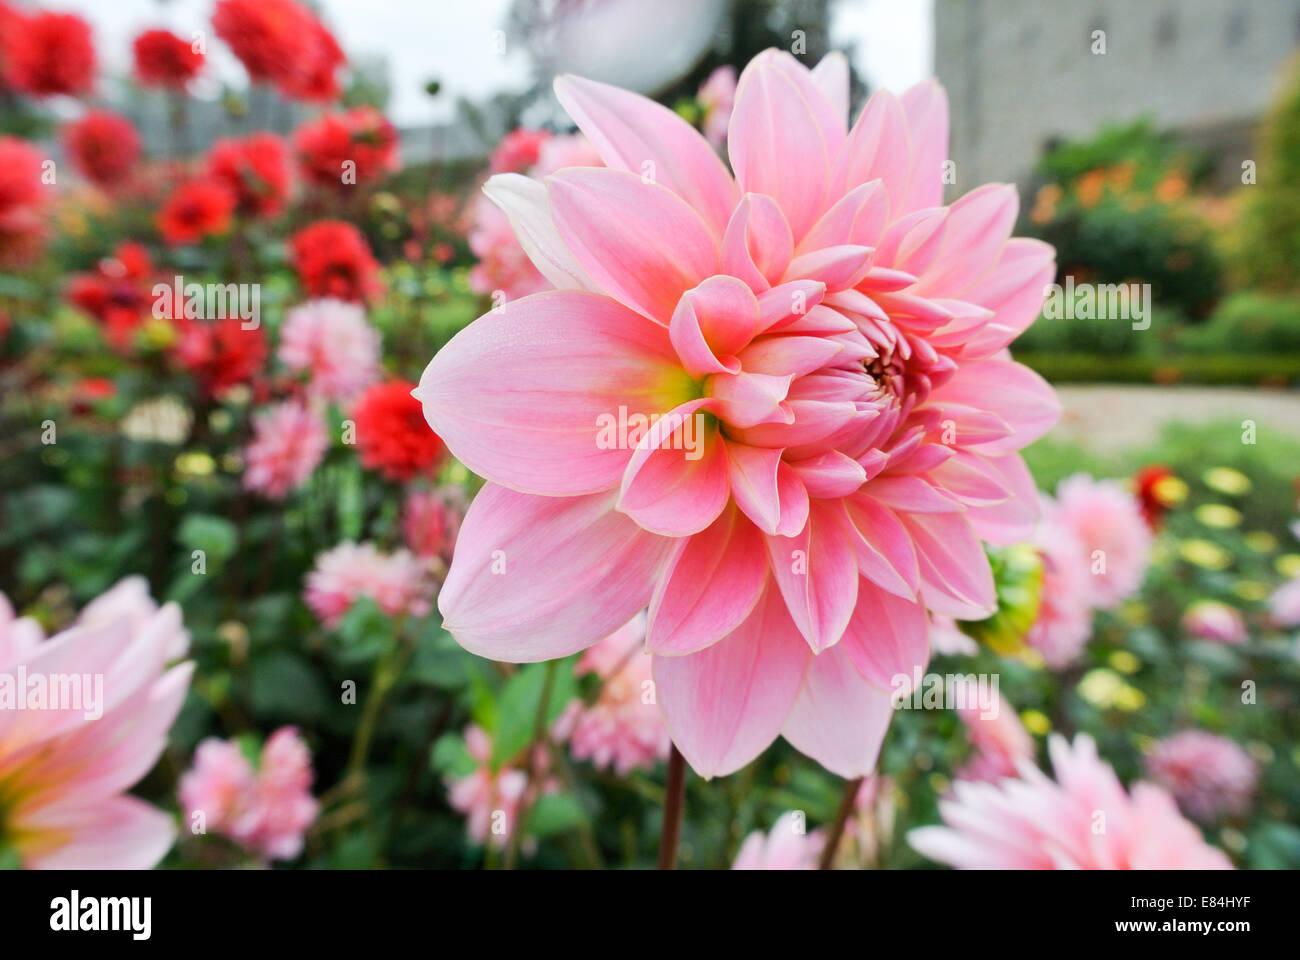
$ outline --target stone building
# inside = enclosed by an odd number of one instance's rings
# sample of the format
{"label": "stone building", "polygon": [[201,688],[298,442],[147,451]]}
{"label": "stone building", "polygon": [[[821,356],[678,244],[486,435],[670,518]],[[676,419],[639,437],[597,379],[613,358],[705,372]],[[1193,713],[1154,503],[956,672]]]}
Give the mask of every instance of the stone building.
{"label": "stone building", "polygon": [[957,193],[987,180],[1023,181],[1041,152],[1055,139],[1091,136],[1102,126],[1151,116],[1160,128],[1177,130],[1211,150],[1221,183],[1239,175],[1241,160],[1251,156],[1255,122],[1276,91],[1282,65],[1300,44],[1300,0],[954,0],[935,0],[935,68],[951,99],[953,120],[950,154],[955,163]]}

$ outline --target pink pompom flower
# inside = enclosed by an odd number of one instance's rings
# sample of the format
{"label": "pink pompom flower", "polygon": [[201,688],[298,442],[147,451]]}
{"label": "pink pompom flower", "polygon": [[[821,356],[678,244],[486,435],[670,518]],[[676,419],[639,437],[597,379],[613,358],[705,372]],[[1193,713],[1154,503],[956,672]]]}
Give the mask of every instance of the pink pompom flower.
{"label": "pink pompom flower", "polygon": [[1279,625],[1285,627],[1300,626],[1300,577],[1299,575],[1277,589],[1269,598],[1269,607],[1272,618]]}
{"label": "pink pompom flower", "polygon": [[1222,602],[1210,600],[1200,600],[1191,604],[1183,614],[1181,624],[1188,637],[1235,646],[1245,644],[1248,638],[1244,620],[1239,610]]}
{"label": "pink pompom flower", "polygon": [[201,823],[204,831],[224,835],[267,860],[292,860],[301,853],[304,833],[317,817],[318,804],[310,792],[313,776],[310,752],[294,727],[283,727],[271,735],[264,744],[256,772],[235,742],[209,738],[197,747],[192,768],[181,777],[180,800],[192,825]]}
{"label": "pink pompom flower", "polygon": [[452,557],[458,532],[467,507],[464,491],[457,486],[445,486],[430,490],[414,489],[408,492],[402,511],[402,532],[408,548],[420,558],[449,561]]}
{"label": "pink pompom flower", "polygon": [[962,869],[1232,869],[1226,854],[1206,843],[1197,828],[1181,816],[1172,797],[1160,786],[1139,782],[1127,793],[1111,767],[1098,756],[1093,739],[1080,733],[1071,744],[1057,734],[1048,740],[1055,780],[1027,762],[1021,765],[1019,779],[1005,779],[996,784],[967,781],[955,781],[952,797],[940,802],[940,812],[946,825],[918,828],[908,833],[911,847],[932,860]]}
{"label": "pink pompom flower", "polygon": [[1048,667],[1058,670],[1063,669],[1078,658],[1091,634],[1093,611],[1089,601],[1092,589],[1088,553],[1068,526],[1060,519],[1058,510],[1051,498],[1044,497],[1043,518],[1032,541],[1038,550],[1043,566],[1038,613],[1025,642],[1040,653]]}
{"label": "pink pompom flower", "polygon": [[332,299],[312,300],[287,311],[280,333],[279,359],[289,370],[306,372],[310,377],[310,393],[323,399],[347,404],[381,377],[379,332],[367,322],[363,308],[358,304]]}
{"label": "pink pompom flower", "polygon": [[255,415],[253,419],[254,437],[244,451],[246,466],[243,481],[245,488],[275,500],[282,500],[293,490],[303,486],[320,463],[329,444],[325,426],[318,412],[297,401],[286,401]]}
{"label": "pink pompom flower", "polygon": [[1169,790],[1187,815],[1203,822],[1211,822],[1224,815],[1240,815],[1250,807],[1257,778],[1256,763],[1240,746],[1228,739],[1200,730],[1187,730],[1158,741],[1151,747],[1146,759],[1146,766],[1152,779]]}
{"label": "pink pompom flower", "polygon": [[848,129],[848,62],[834,53],[812,70],[774,49],[755,58],[740,77],[728,135],[730,171],[703,137],[678,114],[638,95],[571,76],[556,80],[558,98],[601,154],[605,168],[568,167],[537,181],[514,173],[492,177],[484,189],[505,211],[536,268],[555,288],[487,313],[458,334],[429,364],[416,391],[427,419],[459,460],[488,480],[466,517],[440,603],[448,629],[469,651],[502,661],[543,661],[586,649],[648,606],[647,641],[658,698],[674,741],[703,777],[728,774],[750,762],[779,735],[832,771],[851,778],[871,771],[890,716],[889,680],[927,662],[928,611],[974,620],[990,615],[997,601],[982,539],[1009,544],[1030,534],[1039,505],[1019,449],[1048,431],[1060,412],[1052,388],[1003,349],[1036,318],[1055,253],[1040,241],[1010,238],[1019,202],[1012,186],[989,185],[942,205],[948,114],[945,93],[931,81],[901,96],[879,91]]}
{"label": "pink pompom flower", "polygon": [[167,744],[167,734],[185,699],[193,669],[193,662],[166,667],[183,631],[179,607],[172,603],[148,612],[131,597],[136,581],[127,581],[87,608],[79,622],[46,640],[34,621],[15,618],[9,601],[0,593],[0,792],[3,810],[0,838],[16,853],[22,867],[67,870],[153,868],[174,843],[173,817],[126,792],[152,769]]}
{"label": "pink pompom flower", "polygon": [[[451,807],[467,817],[466,827],[468,836],[473,843],[503,848],[515,827],[521,804],[529,783],[528,773],[520,767],[504,764],[495,768],[491,764],[492,740],[489,734],[479,726],[471,724],[463,731],[467,752],[476,763],[476,769],[465,777],[447,777],[448,801]],[[555,792],[560,785],[544,771],[547,765],[544,754],[538,761],[540,794]]]}
{"label": "pink pompom flower", "polygon": [[958,715],[966,727],[974,754],[955,774],[958,779],[995,783],[1004,778],[1017,776],[1018,769],[1024,762],[1032,763],[1034,758],[1034,743],[1013,708],[999,695],[988,710],[972,705],[958,710]]}
{"label": "pink pompom flower", "polygon": [[344,542],[317,557],[314,569],[307,575],[304,598],[307,605],[328,629],[335,627],[359,598],[368,596],[389,616],[407,615],[417,617],[427,615],[431,609],[432,586],[425,564],[405,549],[383,554],[371,543]]}
{"label": "pink pompom flower", "polygon": [[596,767],[611,769],[621,777],[636,769],[649,769],[668,756],[671,740],[655,701],[650,659],[644,652],[645,618],[639,614],[625,626],[588,649],[579,660],[576,669],[579,674],[591,672],[600,677],[602,684],[596,702],[576,710],[569,739],[570,751],[576,760],[590,760]]}
{"label": "pink pompom flower", "polygon": [[825,841],[820,831],[804,832],[802,818],[794,812],[787,812],[780,817],[767,835],[760,831],[751,832],[744,840],[732,865],[732,870],[812,870],[816,868]]}
{"label": "pink pompom flower", "polygon": [[704,110],[702,125],[702,131],[706,139],[716,148],[720,149],[726,144],[727,132],[734,103],[737,83],[735,67],[728,65],[724,65],[715,69],[699,88],[696,98]]}
{"label": "pink pompom flower", "polygon": [[1116,480],[1096,480],[1084,474],[1077,474],[1061,481],[1056,492],[1056,518],[1079,542],[1083,562],[1089,574],[1086,580],[1085,595],[1093,607],[1111,610],[1139,589],[1149,562],[1152,534],[1143,517],[1139,500]]}

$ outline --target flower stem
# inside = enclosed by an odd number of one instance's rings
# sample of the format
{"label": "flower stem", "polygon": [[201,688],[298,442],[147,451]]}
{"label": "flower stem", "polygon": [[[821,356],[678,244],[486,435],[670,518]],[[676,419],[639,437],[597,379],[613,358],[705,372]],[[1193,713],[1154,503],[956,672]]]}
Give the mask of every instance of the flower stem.
{"label": "flower stem", "polygon": [[685,796],[685,762],[683,756],[674,744],[669,755],[663,818],[657,866],[659,870],[670,870],[676,868]]}
{"label": "flower stem", "polygon": [[546,670],[536,712],[533,737],[528,749],[526,768],[526,781],[507,846],[504,867],[508,870],[513,869],[516,862],[527,819],[540,788],[538,782],[538,753],[546,738],[546,723],[558,660],[549,660],[546,665]]}
{"label": "flower stem", "polygon": [[859,777],[852,780],[847,781],[835,819],[822,852],[818,869],[823,870],[831,869],[849,817],[854,808],[857,796],[864,778]]}

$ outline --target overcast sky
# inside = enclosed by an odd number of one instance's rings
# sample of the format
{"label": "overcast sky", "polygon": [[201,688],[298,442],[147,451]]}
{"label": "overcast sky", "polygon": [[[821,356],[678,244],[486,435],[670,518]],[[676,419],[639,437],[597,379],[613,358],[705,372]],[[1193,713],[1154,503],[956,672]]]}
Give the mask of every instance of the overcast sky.
{"label": "overcast sky", "polygon": [[[344,49],[353,57],[382,56],[388,59],[392,92],[390,111],[399,126],[414,126],[444,120],[456,96],[481,99],[497,91],[521,88],[527,84],[529,63],[521,52],[508,49],[505,57],[495,53],[493,32],[501,26],[511,0],[324,0],[319,5]],[[856,64],[873,86],[898,90],[932,73],[932,0],[838,0],[831,32],[836,43],[856,42]],[[149,26],[167,26],[183,36],[206,26],[215,0],[55,0],[25,6],[78,11],[93,23],[104,70],[129,70],[131,38]],[[240,78],[241,70],[218,42],[209,46],[216,73],[225,78]],[[426,80],[440,78],[445,94],[434,101],[422,92]]]}

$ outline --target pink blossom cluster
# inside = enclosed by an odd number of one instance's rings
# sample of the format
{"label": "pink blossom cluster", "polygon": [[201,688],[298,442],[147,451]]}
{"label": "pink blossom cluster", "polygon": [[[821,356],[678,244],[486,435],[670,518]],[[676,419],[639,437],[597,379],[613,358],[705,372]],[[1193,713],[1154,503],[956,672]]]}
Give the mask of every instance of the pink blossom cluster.
{"label": "pink blossom cluster", "polygon": [[360,597],[369,597],[388,615],[425,616],[431,611],[433,586],[425,563],[404,548],[386,554],[370,543],[358,544],[348,541],[320,554],[313,569],[306,578],[304,597],[306,603],[327,628],[336,626]]}
{"label": "pink blossom cluster", "polygon": [[182,776],[179,793],[192,830],[199,832],[213,832],[229,837],[246,849],[269,860],[291,860],[301,854],[304,833],[317,817],[318,805],[310,792],[313,776],[310,752],[294,727],[283,727],[271,735],[263,745],[256,771],[236,742],[209,737],[197,747],[192,768]]}

